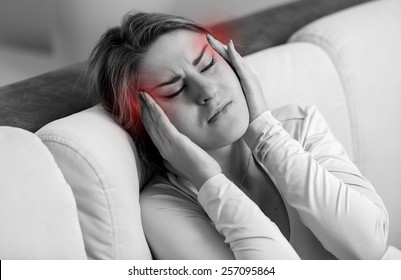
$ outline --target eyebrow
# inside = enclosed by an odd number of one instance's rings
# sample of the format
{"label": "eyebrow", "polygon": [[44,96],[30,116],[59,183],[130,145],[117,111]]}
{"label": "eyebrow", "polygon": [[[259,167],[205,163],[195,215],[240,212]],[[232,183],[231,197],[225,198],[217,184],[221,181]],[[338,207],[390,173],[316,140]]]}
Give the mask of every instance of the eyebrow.
{"label": "eyebrow", "polygon": [[195,66],[197,66],[201,60],[208,45],[204,45],[199,56],[194,60],[192,64]]}
{"label": "eyebrow", "polygon": [[[151,91],[155,90],[154,89],[168,85],[174,84],[175,83],[181,79],[182,79],[182,76],[180,75],[176,75],[169,80],[161,83],[153,88],[152,89]],[[194,66],[197,66],[201,60],[204,54],[206,49],[208,46],[206,43],[202,48],[200,55],[196,58],[194,60],[192,63]]]}

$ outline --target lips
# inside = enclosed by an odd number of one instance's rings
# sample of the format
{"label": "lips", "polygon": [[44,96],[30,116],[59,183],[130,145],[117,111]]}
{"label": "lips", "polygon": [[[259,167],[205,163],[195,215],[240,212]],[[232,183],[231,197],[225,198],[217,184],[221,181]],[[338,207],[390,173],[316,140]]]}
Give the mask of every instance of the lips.
{"label": "lips", "polygon": [[230,101],[223,103],[219,105],[214,108],[209,116],[208,121],[208,123],[212,123],[212,122],[216,121],[223,111],[224,112],[230,106],[232,102]]}

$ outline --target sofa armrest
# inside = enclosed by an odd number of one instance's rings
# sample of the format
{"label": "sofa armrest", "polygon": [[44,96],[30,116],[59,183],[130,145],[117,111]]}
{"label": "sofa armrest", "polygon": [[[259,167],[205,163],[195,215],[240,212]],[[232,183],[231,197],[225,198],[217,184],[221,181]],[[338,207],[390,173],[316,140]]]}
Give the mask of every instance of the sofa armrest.
{"label": "sofa armrest", "polygon": [[36,135],[21,129],[9,127],[0,127],[0,252],[0,259],[86,259],[82,235],[78,219],[76,204],[70,187],[65,180],[52,155],[46,147]]}
{"label": "sofa armrest", "polygon": [[398,249],[392,246],[388,246],[382,258],[382,260],[401,260],[401,251]]}
{"label": "sofa armrest", "polygon": [[144,166],[138,158],[133,141],[127,132],[123,130],[101,106],[97,105],[89,109],[55,121],[43,127],[36,133],[52,153],[58,165],[72,189],[77,205],[79,218],[88,259],[150,259],[151,255],[143,233],[139,203],[139,189],[146,179]]}

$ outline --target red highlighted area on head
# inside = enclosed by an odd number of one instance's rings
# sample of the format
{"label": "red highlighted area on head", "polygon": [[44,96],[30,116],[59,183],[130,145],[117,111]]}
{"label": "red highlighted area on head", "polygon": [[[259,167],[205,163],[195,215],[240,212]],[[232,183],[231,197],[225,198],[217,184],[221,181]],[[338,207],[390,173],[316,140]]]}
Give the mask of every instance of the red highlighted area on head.
{"label": "red highlighted area on head", "polygon": [[[147,92],[161,108],[170,120],[174,123],[177,119],[171,116],[177,115],[177,100],[181,100],[178,94],[191,86],[185,79],[187,73],[194,79],[193,84],[203,83],[208,79],[213,80],[214,71],[220,71],[215,69],[221,69],[218,63],[212,61],[222,59],[217,53],[209,44],[206,38],[206,35],[201,32],[191,31],[183,29],[184,33],[179,33],[173,32],[162,35],[157,40],[149,49],[143,58],[143,62],[141,66],[138,88],[134,90],[133,95],[138,95],[137,90]],[[233,37],[228,25],[216,25],[208,29],[211,35],[224,44],[227,44]],[[139,96],[134,96],[131,105],[131,111],[135,116],[132,117],[136,123],[140,122],[141,103],[139,101]],[[199,77],[193,78],[194,69],[198,75],[205,77],[201,79]]]}
{"label": "red highlighted area on head", "polygon": [[211,33],[211,35],[221,42],[225,44],[227,44],[228,43],[230,39],[234,41],[236,41],[237,38],[235,38],[234,34],[231,29],[230,26],[221,24],[223,25],[215,25],[208,28]]}

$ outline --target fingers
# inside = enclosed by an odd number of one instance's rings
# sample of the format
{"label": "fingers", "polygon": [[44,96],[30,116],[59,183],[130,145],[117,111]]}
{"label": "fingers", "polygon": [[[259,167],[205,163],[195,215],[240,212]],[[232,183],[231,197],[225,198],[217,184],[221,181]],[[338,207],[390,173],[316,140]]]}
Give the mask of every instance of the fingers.
{"label": "fingers", "polygon": [[159,143],[157,143],[161,137],[153,124],[154,124],[154,118],[152,113],[151,112],[150,106],[142,93],[136,93],[139,95],[139,99],[141,104],[141,119],[144,126],[147,132],[151,138],[154,144],[158,147]]}
{"label": "fingers", "polygon": [[233,43],[232,40],[230,40],[227,46],[227,53],[230,59],[230,60],[237,71],[241,70],[241,58],[239,54],[236,51]]}
{"label": "fingers", "polygon": [[236,72],[241,83],[241,85],[246,96],[247,96],[253,92],[257,92],[261,91],[260,87],[260,83],[257,77],[246,62],[242,57],[236,50],[231,39],[227,48],[230,59],[232,61],[232,65]]}
{"label": "fingers", "polygon": [[231,39],[229,43],[227,46],[227,52],[229,56],[231,62],[233,66],[237,72],[240,78],[246,78],[250,72],[251,71],[249,67],[245,62],[241,55],[237,52]]}
{"label": "fingers", "polygon": [[139,92],[140,99],[143,101],[143,107],[145,115],[152,123],[159,123],[160,118],[163,118],[163,114],[160,113],[160,109],[161,110],[154,100],[148,94],[144,92]]}
{"label": "fingers", "polygon": [[222,43],[209,34],[207,34],[207,39],[209,43],[215,51],[221,55],[234,69],[235,71],[242,80],[246,79],[251,71],[249,67],[245,62],[242,57],[236,50],[232,41],[231,39],[229,43],[227,46]]}
{"label": "fingers", "polygon": [[157,124],[161,126],[165,126],[167,122],[169,124],[169,120],[162,109],[159,106],[153,99],[150,95],[144,92],[140,92],[139,94],[140,96],[144,102],[145,108],[145,112],[149,114],[149,116],[153,123]]}
{"label": "fingers", "polygon": [[171,141],[171,137],[173,136],[175,129],[164,112],[149,94],[143,92],[139,92],[139,99],[141,102],[141,115],[142,121],[149,135],[152,139],[156,146],[160,146],[165,145],[166,141]]}
{"label": "fingers", "polygon": [[227,61],[230,62],[230,60],[227,51],[227,46],[226,46],[222,43],[209,34],[206,35],[207,39],[212,48],[219,54]]}

